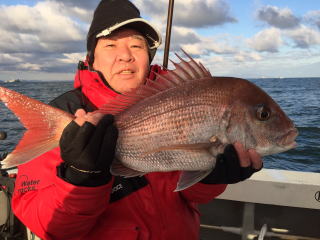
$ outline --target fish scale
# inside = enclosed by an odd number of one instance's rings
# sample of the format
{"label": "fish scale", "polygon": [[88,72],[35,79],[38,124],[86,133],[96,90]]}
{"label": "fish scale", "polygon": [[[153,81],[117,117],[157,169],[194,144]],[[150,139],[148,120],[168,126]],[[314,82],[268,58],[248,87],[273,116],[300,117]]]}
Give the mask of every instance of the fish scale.
{"label": "fish scale", "polygon": [[[297,131],[291,121],[269,95],[245,79],[221,77],[206,77],[192,81],[184,81],[184,83],[151,96],[132,106],[117,116],[116,123],[119,129],[119,136],[116,153],[117,158],[123,167],[112,169],[112,173],[116,175],[131,176],[132,172],[128,173],[127,169],[136,170],[135,175],[142,175],[147,172],[181,170],[185,172],[179,182],[177,189],[181,190],[202,179],[214,168],[217,154],[222,153],[224,145],[238,141],[242,142],[247,148],[254,148],[262,155],[285,151],[295,146],[294,140],[297,135]],[[257,120],[259,106],[265,106],[272,116],[271,121]],[[277,136],[284,140],[289,132],[290,140],[281,146],[281,141],[276,141]],[[211,145],[210,139],[216,139],[220,143]]]}
{"label": "fish scale", "polygon": [[[116,176],[133,177],[157,171],[173,171],[180,170],[181,174],[176,190],[182,190],[191,186],[207,176],[214,168],[217,154],[221,153],[226,145],[240,142],[248,149],[253,148],[262,156],[283,152],[295,147],[298,132],[293,123],[286,115],[275,101],[261,89],[252,83],[244,79],[228,77],[213,77],[201,64],[197,64],[187,53],[190,61],[183,61],[175,65],[176,69],[170,70],[164,75],[155,74],[158,78],[154,81],[146,79],[146,84],[105,103],[97,112],[115,115],[115,123],[119,131],[115,158],[110,169],[111,173]],[[57,146],[63,130],[68,123],[74,119],[72,115],[8,89],[0,87],[0,98],[18,117],[27,129],[23,137],[17,146],[1,163],[5,167],[11,167],[27,162]]]}
{"label": "fish scale", "polygon": [[[147,152],[151,152],[155,149],[172,145],[204,143],[209,143],[209,139],[214,135],[219,119],[223,112],[223,106],[215,103],[222,102],[219,97],[225,98],[225,95],[219,94],[212,90],[213,88],[207,87],[203,90],[195,89],[192,84],[181,86],[167,91],[143,102],[136,108],[133,106],[130,110],[119,115],[116,121],[119,128],[119,144],[117,144],[117,158],[127,166],[138,171],[144,172],[149,170],[153,171],[184,170],[203,170],[209,167],[213,167],[215,162],[215,158],[211,156],[204,161],[193,161],[193,158],[199,159],[202,154],[198,152],[188,153],[189,157],[187,159],[184,151],[179,150],[169,151],[164,151],[143,156]],[[207,85],[214,84],[213,79],[203,79],[203,83]],[[128,121],[128,117],[134,119],[134,123]],[[157,102],[149,108],[151,102]],[[125,118],[124,124],[120,121]],[[211,132],[206,130],[211,128]],[[188,98],[186,102],[186,95]]]}

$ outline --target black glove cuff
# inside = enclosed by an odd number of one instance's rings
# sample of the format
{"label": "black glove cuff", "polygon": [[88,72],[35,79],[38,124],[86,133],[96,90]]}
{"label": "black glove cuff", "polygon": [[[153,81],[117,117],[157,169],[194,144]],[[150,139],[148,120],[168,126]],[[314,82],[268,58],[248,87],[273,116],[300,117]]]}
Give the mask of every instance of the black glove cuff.
{"label": "black glove cuff", "polygon": [[67,164],[63,162],[57,168],[57,173],[58,177],[59,177],[65,181],[74,185],[78,186],[95,187],[104,185],[110,182],[110,181],[112,177],[109,171],[84,171],[76,168],[72,166],[68,166]]}
{"label": "black glove cuff", "polygon": [[261,171],[262,167],[259,169],[255,169],[251,166],[245,167],[241,167],[239,159],[236,151],[233,145],[226,145],[225,149],[223,154],[218,154],[216,164],[212,172],[208,176],[201,180],[202,183],[209,184],[232,184],[240,182],[245,180],[249,178],[256,172]]}
{"label": "black glove cuff", "polygon": [[211,172],[210,174],[200,181],[201,183],[208,184],[226,184],[226,179],[228,174],[227,171],[228,169],[224,168],[226,167],[221,167],[224,161],[222,155],[219,155],[217,158],[217,162],[215,167]]}

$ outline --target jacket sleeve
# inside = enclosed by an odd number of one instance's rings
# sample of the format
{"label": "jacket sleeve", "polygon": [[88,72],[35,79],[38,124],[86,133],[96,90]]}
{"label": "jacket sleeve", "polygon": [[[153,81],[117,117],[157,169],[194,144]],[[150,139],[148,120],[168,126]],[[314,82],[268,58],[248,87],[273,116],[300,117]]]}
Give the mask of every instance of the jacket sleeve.
{"label": "jacket sleeve", "polygon": [[181,192],[182,196],[187,200],[191,202],[200,204],[207,203],[215,198],[225,191],[225,190],[227,186],[226,184],[210,184],[198,183],[186,189]]}
{"label": "jacket sleeve", "polygon": [[57,177],[56,168],[62,161],[59,156],[59,147],[19,167],[12,203],[13,210],[16,216],[33,232],[42,239],[78,239],[89,232],[96,222],[97,218],[108,206],[110,193],[113,181],[105,185],[97,187],[79,187],[68,183]]}

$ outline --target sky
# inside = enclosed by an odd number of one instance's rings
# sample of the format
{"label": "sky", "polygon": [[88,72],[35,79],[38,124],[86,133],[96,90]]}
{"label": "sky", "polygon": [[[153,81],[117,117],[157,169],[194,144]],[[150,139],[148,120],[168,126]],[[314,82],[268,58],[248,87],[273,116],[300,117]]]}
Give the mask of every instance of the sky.
{"label": "sky", "polygon": [[[320,1],[316,0],[175,0],[172,34],[170,49],[170,58],[176,61],[175,53],[181,54],[180,48],[182,48],[209,69],[213,76],[227,76],[247,78],[278,77],[320,77]],[[16,78],[24,80],[72,80],[79,60],[84,60],[86,53],[86,35],[92,18],[93,12],[100,0],[0,0],[0,80],[6,80]],[[168,0],[132,0],[140,10],[142,16],[151,22],[162,33],[163,43],[159,49],[153,62],[162,65],[167,13]],[[174,67],[170,64],[169,69]]]}

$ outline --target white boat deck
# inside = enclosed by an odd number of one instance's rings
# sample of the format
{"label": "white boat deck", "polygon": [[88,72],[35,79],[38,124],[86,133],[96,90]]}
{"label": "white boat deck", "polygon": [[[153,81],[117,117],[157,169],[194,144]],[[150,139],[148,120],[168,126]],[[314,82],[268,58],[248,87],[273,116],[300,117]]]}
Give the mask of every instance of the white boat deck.
{"label": "white boat deck", "polygon": [[224,193],[219,196],[218,199],[199,207],[202,213],[201,224],[201,240],[211,240],[215,239],[224,240],[272,239],[311,240],[320,240],[320,173],[301,172],[282,170],[264,169],[255,174],[249,179],[241,183],[229,185]]}
{"label": "white boat deck", "polygon": [[293,171],[269,169],[264,169],[259,172],[255,173],[251,178],[243,182],[233,185],[229,185],[224,193],[217,198],[221,199],[247,202],[268,204],[304,208],[320,209],[320,173],[301,172]]}

